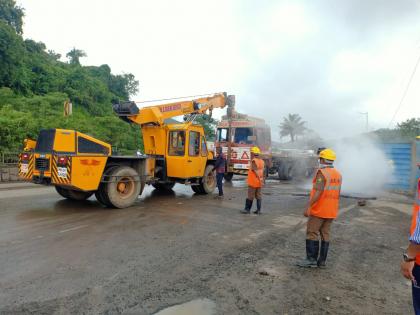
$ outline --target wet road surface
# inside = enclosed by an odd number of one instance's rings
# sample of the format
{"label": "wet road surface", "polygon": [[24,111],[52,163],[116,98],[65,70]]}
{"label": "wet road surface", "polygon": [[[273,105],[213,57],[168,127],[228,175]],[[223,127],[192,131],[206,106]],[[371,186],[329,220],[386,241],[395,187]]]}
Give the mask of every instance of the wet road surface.
{"label": "wet road surface", "polygon": [[304,254],[305,218],[301,215],[307,198],[291,194],[304,191],[295,185],[271,180],[264,191],[264,214],[260,216],[246,216],[239,214],[245,199],[244,181],[236,181],[226,187],[226,196],[223,201],[210,196],[194,195],[189,187],[175,185],[174,192],[161,193],[149,188],[132,208],[124,209],[109,209],[101,207],[93,197],[84,203],[61,199],[52,187],[0,190],[0,314],[95,314],[99,313],[152,314],[166,307],[202,298],[215,301],[217,314],[278,314],[329,313],[333,314],[376,313],[405,314],[410,311],[409,288],[398,274],[401,246],[406,246],[406,232],[409,222],[410,204],[400,201],[378,200],[363,208],[358,208],[353,199],[342,200],[342,214],[333,227],[333,243],[327,270],[299,270],[292,264]]}

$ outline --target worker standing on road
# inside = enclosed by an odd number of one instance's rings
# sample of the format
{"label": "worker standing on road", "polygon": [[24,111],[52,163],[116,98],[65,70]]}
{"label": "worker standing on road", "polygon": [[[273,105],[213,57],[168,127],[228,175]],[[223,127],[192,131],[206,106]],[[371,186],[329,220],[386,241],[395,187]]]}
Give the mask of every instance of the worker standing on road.
{"label": "worker standing on road", "polygon": [[[336,159],[336,155],[334,151],[330,149],[324,149],[319,154],[319,168],[316,173],[313,180],[313,185],[308,206],[304,214],[308,219],[307,223],[306,246],[306,259],[296,264],[301,267],[325,267],[326,258],[328,253],[330,237],[330,228],[333,220],[337,217],[339,206],[339,202],[342,179],[340,172],[334,168],[333,163]],[[321,248],[319,251],[319,233],[321,237]]]}
{"label": "worker standing on road", "polygon": [[[401,272],[404,277],[412,281],[412,293],[413,305],[415,314],[420,314],[420,214],[419,216],[420,208],[420,176],[417,181],[416,194],[413,209],[409,240],[410,242],[406,252],[403,256],[403,261],[401,264]],[[420,171],[420,162],[417,165]]]}
{"label": "worker standing on road", "polygon": [[226,166],[226,159],[223,153],[222,147],[217,147],[216,151],[217,155],[215,166],[214,165],[213,171],[216,171],[216,176],[218,191],[218,195],[220,198],[224,196],[223,187],[223,180],[225,172]]}
{"label": "worker standing on road", "polygon": [[257,200],[257,209],[254,214],[261,214],[262,198],[262,189],[264,182],[264,161],[259,158],[261,152],[258,147],[251,147],[251,163],[250,168],[248,172],[248,176],[247,180],[248,184],[248,195],[246,201],[244,210],[240,213],[249,214],[251,210],[254,198]]}

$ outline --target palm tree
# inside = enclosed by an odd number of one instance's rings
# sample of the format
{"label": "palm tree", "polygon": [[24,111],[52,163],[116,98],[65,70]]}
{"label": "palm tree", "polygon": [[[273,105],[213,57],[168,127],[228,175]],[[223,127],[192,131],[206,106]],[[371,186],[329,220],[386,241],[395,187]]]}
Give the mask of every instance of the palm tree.
{"label": "palm tree", "polygon": [[75,65],[80,65],[80,63],[79,59],[82,57],[86,57],[87,56],[85,52],[83,50],[79,50],[79,49],[74,48],[66,54],[66,58],[67,56],[69,59],[69,63]]}
{"label": "palm tree", "polygon": [[303,135],[306,129],[305,124],[307,122],[303,121],[299,114],[288,114],[288,116],[283,118],[283,122],[279,125],[280,131],[280,137],[290,136],[292,143],[296,140],[298,135]]}

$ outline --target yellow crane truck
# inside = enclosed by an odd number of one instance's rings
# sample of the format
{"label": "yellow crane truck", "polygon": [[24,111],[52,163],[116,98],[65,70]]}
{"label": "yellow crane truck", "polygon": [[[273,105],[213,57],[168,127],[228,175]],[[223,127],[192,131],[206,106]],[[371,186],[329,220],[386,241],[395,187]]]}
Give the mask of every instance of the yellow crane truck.
{"label": "yellow crane truck", "polygon": [[[63,197],[74,200],[85,200],[94,194],[100,203],[109,207],[124,208],[132,205],[142,192],[146,184],[152,185],[157,189],[170,189],[177,183],[190,184],[193,191],[200,194],[209,194],[215,189],[215,181],[213,173],[214,153],[208,150],[203,127],[194,122],[196,115],[211,113],[213,109],[228,107],[228,114],[232,112],[235,101],[234,96],[222,92],[213,95],[195,99],[139,108],[133,101],[113,105],[114,112],[124,121],[139,125],[142,131],[145,154],[140,156],[124,156],[114,155],[110,144],[74,130],[55,129],[41,130],[37,140],[27,140],[19,159],[19,175],[22,179],[39,184],[54,185],[57,192]],[[165,124],[167,118],[184,115],[184,123]]]}

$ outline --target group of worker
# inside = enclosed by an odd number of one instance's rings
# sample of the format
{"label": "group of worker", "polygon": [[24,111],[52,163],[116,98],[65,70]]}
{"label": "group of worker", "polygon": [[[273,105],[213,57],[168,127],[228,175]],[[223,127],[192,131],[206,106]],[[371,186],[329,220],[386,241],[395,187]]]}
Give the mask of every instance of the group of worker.
{"label": "group of worker", "polygon": [[[300,267],[325,267],[329,247],[331,222],[337,217],[339,206],[339,201],[342,179],[340,172],[334,168],[333,164],[336,158],[335,152],[330,149],[322,149],[319,153],[319,168],[316,173],[313,180],[313,184],[308,205],[303,214],[308,217],[306,239],[306,258],[296,264]],[[252,213],[257,214],[261,214],[262,204],[262,188],[264,184],[264,171],[265,167],[264,160],[260,157],[261,153],[259,147],[251,147],[251,160],[247,178],[248,190],[245,206],[241,213],[246,214],[250,214],[254,199],[256,200],[256,210]],[[216,163],[214,169],[216,172],[217,185],[219,193],[219,197],[223,197],[223,178],[226,166],[226,161],[221,147],[218,147]],[[321,239],[321,246],[319,239]]]}
{"label": "group of worker", "polygon": [[[308,204],[304,212],[304,216],[308,217],[306,233],[306,258],[296,264],[300,267],[312,267],[325,268],[329,248],[331,224],[338,214],[342,177],[340,173],[334,166],[336,155],[332,149],[323,149],[318,151],[319,157],[319,167],[314,176]],[[416,191],[411,223],[408,251],[403,254],[403,261],[401,265],[401,274],[412,282],[412,297],[415,314],[420,315],[420,176],[416,184]],[[248,174],[248,192],[244,208],[240,213],[250,214],[254,198],[257,202],[257,208],[254,213],[261,214],[262,198],[261,190],[264,183],[264,160],[260,158],[260,149],[254,146],[251,150],[251,162]],[[223,155],[222,148],[218,147],[217,152],[216,172],[217,170],[217,185],[219,189],[219,196],[223,196],[223,176],[225,172],[226,161]],[[417,164],[420,172],[420,163]]]}
{"label": "group of worker", "polygon": [[[332,149],[320,149],[319,153],[319,167],[314,176],[308,204],[305,209],[304,216],[308,217],[306,233],[306,258],[296,264],[300,267],[312,267],[325,268],[329,248],[331,224],[338,214],[342,177],[340,173],[334,166],[336,155]],[[401,274],[412,282],[412,292],[413,306],[416,314],[420,315],[420,200],[420,176],[416,184],[416,191],[411,224],[408,250],[403,255],[403,261],[401,265]],[[248,190],[245,206],[241,213],[250,214],[254,198],[257,202],[257,208],[253,213],[261,214],[262,196],[261,190],[264,184],[264,160],[259,157],[261,153],[258,147],[252,147],[251,152],[251,162],[247,178]],[[223,177],[225,172],[226,162],[221,147],[217,147],[216,172],[217,170],[217,184],[220,198],[223,196]],[[420,163],[417,164],[420,172]]]}

